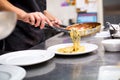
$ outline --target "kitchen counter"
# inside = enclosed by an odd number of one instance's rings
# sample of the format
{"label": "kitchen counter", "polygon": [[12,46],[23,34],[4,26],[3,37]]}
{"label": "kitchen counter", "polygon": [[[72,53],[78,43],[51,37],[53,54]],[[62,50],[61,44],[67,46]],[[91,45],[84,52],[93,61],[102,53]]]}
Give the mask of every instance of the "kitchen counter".
{"label": "kitchen counter", "polygon": [[[80,55],[70,56],[63,56],[57,55],[52,59],[48,61],[34,65],[24,67],[22,67],[26,69],[27,73],[26,78],[25,76],[24,80],[98,80],[98,78],[99,68],[104,65],[118,65],[120,60],[120,56],[119,52],[105,52],[102,43],[101,45],[101,40],[102,42],[103,38],[97,38],[92,36],[90,37],[86,37],[81,39],[81,42],[86,42],[96,44],[98,45],[98,49],[97,50],[93,52]],[[68,43],[72,41],[68,35],[64,35],[64,33],[60,33],[54,36],[55,37],[50,38],[44,42],[40,44],[35,46],[32,48],[30,49],[46,49],[51,46],[57,44],[64,43]]]}

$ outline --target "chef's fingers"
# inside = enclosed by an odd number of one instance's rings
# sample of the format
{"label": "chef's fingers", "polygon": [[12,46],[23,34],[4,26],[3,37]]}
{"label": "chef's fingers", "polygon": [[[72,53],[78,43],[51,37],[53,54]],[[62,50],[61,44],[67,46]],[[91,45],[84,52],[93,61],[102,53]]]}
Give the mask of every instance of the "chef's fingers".
{"label": "chef's fingers", "polygon": [[35,27],[36,27],[40,26],[42,20],[40,16],[39,16],[37,12],[35,16],[34,14],[35,20]]}
{"label": "chef's fingers", "polygon": [[62,24],[61,20],[57,19],[55,19],[55,23],[60,24]]}
{"label": "chef's fingers", "polygon": [[43,16],[45,15],[39,12],[39,16],[41,19],[40,28],[43,29],[45,25],[45,23],[46,23],[51,26],[54,26],[52,24],[46,16]]}
{"label": "chef's fingers", "polygon": [[34,15],[29,14],[28,16],[29,20],[29,22],[32,26],[33,25],[35,24],[35,20]]}

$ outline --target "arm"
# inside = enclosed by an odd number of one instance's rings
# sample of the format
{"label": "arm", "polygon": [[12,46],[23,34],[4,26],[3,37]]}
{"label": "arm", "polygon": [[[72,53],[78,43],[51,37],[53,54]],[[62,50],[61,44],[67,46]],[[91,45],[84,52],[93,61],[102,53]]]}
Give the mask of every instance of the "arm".
{"label": "arm", "polygon": [[6,0],[0,0],[0,10],[11,11],[16,13],[17,15],[17,17],[20,21],[27,13],[26,12],[14,6]]}
{"label": "arm", "polygon": [[0,0],[0,10],[9,11],[15,12],[17,15],[17,19],[20,20],[25,21],[23,22],[31,23],[29,24],[36,26],[34,27],[40,26],[40,28],[43,28],[45,24],[46,23],[47,23],[52,26],[52,24],[46,16],[43,16],[45,15],[40,12],[38,12],[28,13],[21,9],[13,5],[8,1],[10,0]]}

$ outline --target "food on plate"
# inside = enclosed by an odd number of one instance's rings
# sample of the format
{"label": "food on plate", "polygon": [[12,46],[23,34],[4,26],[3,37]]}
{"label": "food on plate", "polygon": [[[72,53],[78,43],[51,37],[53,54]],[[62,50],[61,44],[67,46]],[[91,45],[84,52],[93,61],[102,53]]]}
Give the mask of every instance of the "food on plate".
{"label": "food on plate", "polygon": [[83,30],[87,29],[91,29],[101,25],[102,24],[95,22],[91,22],[93,23],[84,23],[71,25],[66,28],[66,30],[70,30],[74,28],[79,29],[77,30],[81,30],[85,29]]}
{"label": "food on plate", "polygon": [[72,30],[71,28],[70,35],[70,36],[73,42],[73,45],[72,46],[68,46],[63,48],[58,49],[58,52],[67,53],[81,52],[84,52],[85,51],[85,47],[84,46],[80,46],[80,40],[81,36],[79,30],[78,32],[77,28],[73,28]]}
{"label": "food on plate", "polygon": [[58,49],[58,52],[65,53],[69,53],[80,52],[84,52],[85,51],[85,47],[84,46],[80,46],[76,49],[78,50],[75,50],[74,46],[70,46],[66,47]]}

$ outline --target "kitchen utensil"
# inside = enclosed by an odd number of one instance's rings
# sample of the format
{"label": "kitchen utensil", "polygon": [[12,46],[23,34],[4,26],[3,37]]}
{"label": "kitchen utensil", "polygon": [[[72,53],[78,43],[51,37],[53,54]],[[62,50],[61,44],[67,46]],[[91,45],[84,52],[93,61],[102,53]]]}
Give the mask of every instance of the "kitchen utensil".
{"label": "kitchen utensil", "polygon": [[15,27],[17,19],[16,14],[12,12],[6,12],[2,11],[1,13],[0,11],[0,40],[7,37],[7,36],[11,34]]}
{"label": "kitchen utensil", "polygon": [[109,29],[111,37],[114,38],[120,38],[120,24],[112,24],[108,22],[106,23],[109,25]]}
{"label": "kitchen utensil", "polygon": [[114,29],[112,30],[116,30],[110,22],[106,22],[109,26],[110,27],[111,27]]}
{"label": "kitchen utensil", "polygon": [[64,25],[59,25],[60,27],[51,26],[47,24],[45,24],[45,28],[54,29],[59,32],[64,32],[69,33],[69,31],[64,28],[68,27]]}
{"label": "kitchen utensil", "polygon": [[[72,28],[77,28],[80,32],[82,37],[83,36],[88,36],[96,33],[100,31],[101,26],[100,25],[102,24],[95,22],[90,22],[92,23],[88,23],[74,24],[66,27],[65,25],[63,28],[61,24],[61,27],[57,27],[51,26],[51,28],[52,28],[58,31],[63,32],[69,33]],[[50,28],[50,27],[47,23],[46,27],[49,28]]]}

